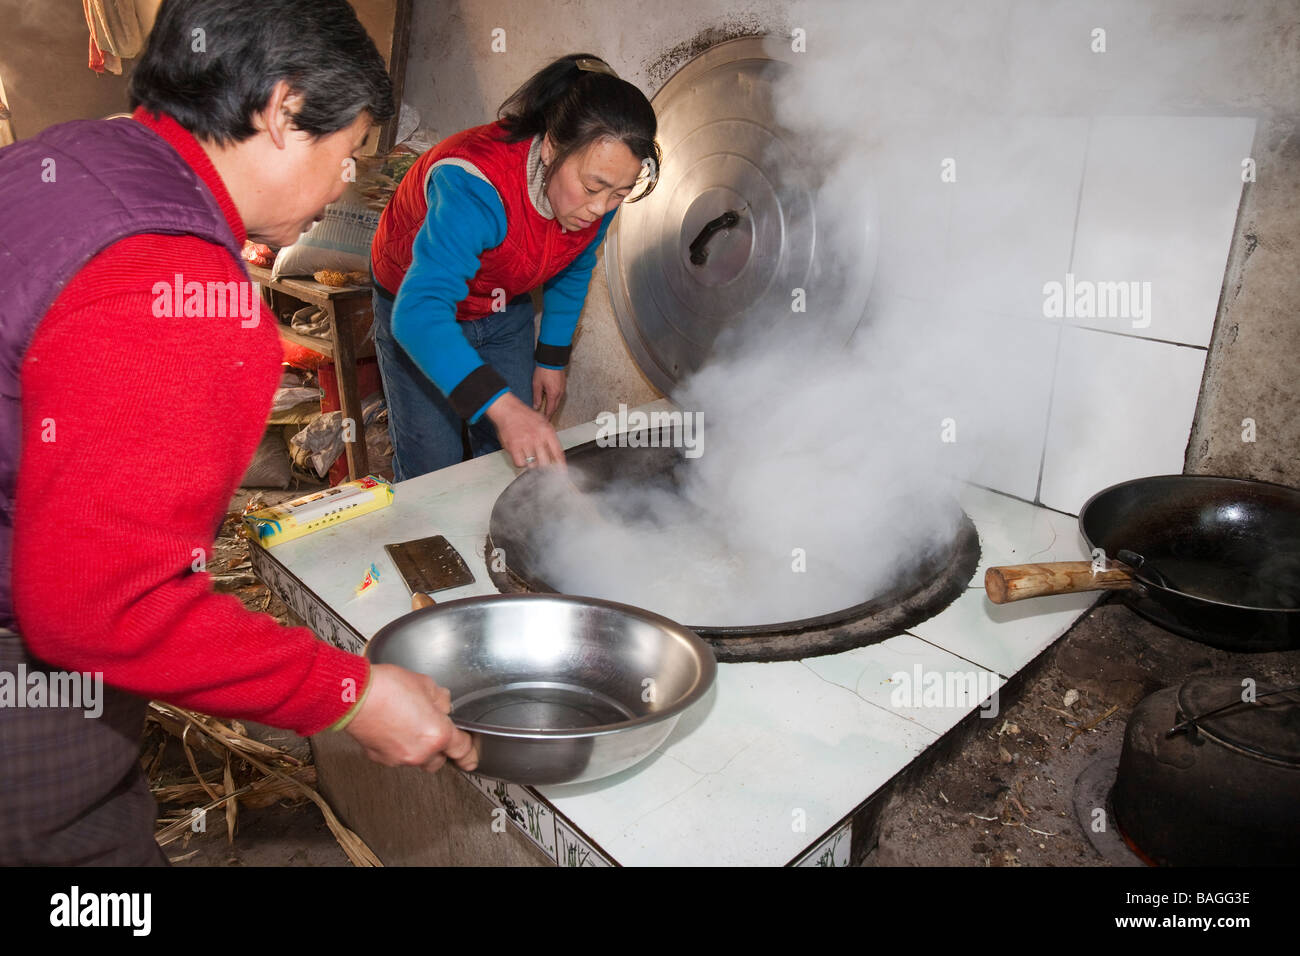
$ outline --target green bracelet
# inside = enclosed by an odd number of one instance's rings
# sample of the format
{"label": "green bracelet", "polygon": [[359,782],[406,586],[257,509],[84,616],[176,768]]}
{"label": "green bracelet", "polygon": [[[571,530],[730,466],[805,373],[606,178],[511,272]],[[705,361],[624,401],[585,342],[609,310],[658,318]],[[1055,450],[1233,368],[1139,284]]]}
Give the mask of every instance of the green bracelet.
{"label": "green bracelet", "polygon": [[370,683],[369,679],[360,697],[341,719],[327,729],[331,731],[343,731],[354,718],[365,701],[370,689]]}

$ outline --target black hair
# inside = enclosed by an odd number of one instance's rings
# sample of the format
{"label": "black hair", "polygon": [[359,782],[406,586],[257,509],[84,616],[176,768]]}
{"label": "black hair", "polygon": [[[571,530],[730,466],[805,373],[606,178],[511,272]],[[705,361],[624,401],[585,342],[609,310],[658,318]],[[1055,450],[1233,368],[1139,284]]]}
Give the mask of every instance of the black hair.
{"label": "black hair", "polygon": [[258,0],[165,0],[130,80],[130,105],[169,115],[194,136],[223,144],[239,143],[255,134],[251,116],[266,107],[276,83],[284,79],[304,103],[293,119],[295,127],[318,138],[346,128],[364,111],[378,124],[394,115],[392,87],[384,62],[347,0]]}
{"label": "black hair", "polygon": [[654,163],[644,187],[631,201],[643,198],[654,188],[661,160],[660,148],[656,142],[657,120],[648,99],[636,86],[617,77],[602,60],[590,54],[578,53],[559,58],[532,76],[502,104],[498,112],[499,124],[508,132],[507,141],[515,142],[548,132],[556,150],[546,174],[559,167],[568,156],[601,139],[613,139],[624,144],[637,159]]}

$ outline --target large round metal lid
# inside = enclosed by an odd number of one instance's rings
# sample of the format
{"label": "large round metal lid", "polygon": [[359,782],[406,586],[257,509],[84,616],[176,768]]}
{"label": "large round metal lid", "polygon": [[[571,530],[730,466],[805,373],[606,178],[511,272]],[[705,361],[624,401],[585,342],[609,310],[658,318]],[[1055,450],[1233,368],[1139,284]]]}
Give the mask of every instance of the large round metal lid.
{"label": "large round metal lid", "polygon": [[791,52],[788,38],[751,37],[721,42],[685,64],[653,98],[663,159],[659,182],[649,197],[621,208],[609,233],[605,256],[608,281],[621,332],[638,364],[655,386],[665,393],[704,363],[720,331],[756,310],[783,310],[795,321],[824,323],[827,336],[850,336],[860,317],[870,280],[872,248],[867,227],[846,238],[837,234],[837,261],[850,265],[848,287],[837,289],[838,307],[795,311],[796,288],[810,295],[828,225],[819,221],[815,189],[817,171],[809,168],[808,145],[778,123],[773,108],[779,85],[790,80],[805,54]]}

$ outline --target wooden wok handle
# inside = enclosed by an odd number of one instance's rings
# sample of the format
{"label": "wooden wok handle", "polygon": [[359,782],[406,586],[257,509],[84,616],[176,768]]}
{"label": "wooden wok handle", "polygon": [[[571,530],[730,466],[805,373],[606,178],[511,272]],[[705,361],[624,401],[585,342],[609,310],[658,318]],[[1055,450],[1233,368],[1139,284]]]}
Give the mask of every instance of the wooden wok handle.
{"label": "wooden wok handle", "polygon": [[427,607],[435,606],[436,602],[429,595],[423,592],[415,592],[412,596],[412,610],[418,610]]}
{"label": "wooden wok handle", "polygon": [[1092,561],[1073,561],[996,567],[988,568],[985,577],[985,593],[994,604],[1002,604],[1034,597],[1109,589],[1130,589],[1135,583],[1131,570],[1112,561],[1105,570],[1094,572]]}

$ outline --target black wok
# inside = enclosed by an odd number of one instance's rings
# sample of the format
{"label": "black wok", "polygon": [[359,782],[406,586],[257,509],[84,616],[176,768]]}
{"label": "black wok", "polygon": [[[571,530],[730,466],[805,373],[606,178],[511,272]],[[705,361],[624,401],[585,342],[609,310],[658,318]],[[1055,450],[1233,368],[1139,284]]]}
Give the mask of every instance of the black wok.
{"label": "black wok", "polygon": [[1095,558],[1091,561],[989,568],[984,585],[991,600],[1000,603],[1049,594],[1102,589],[1115,589],[1136,612],[1173,632],[1222,649],[1253,652],[1300,648],[1300,491],[1283,485],[1245,479],[1182,475],[1141,478],[1114,485],[1088,499],[1079,515],[1080,532]]}

